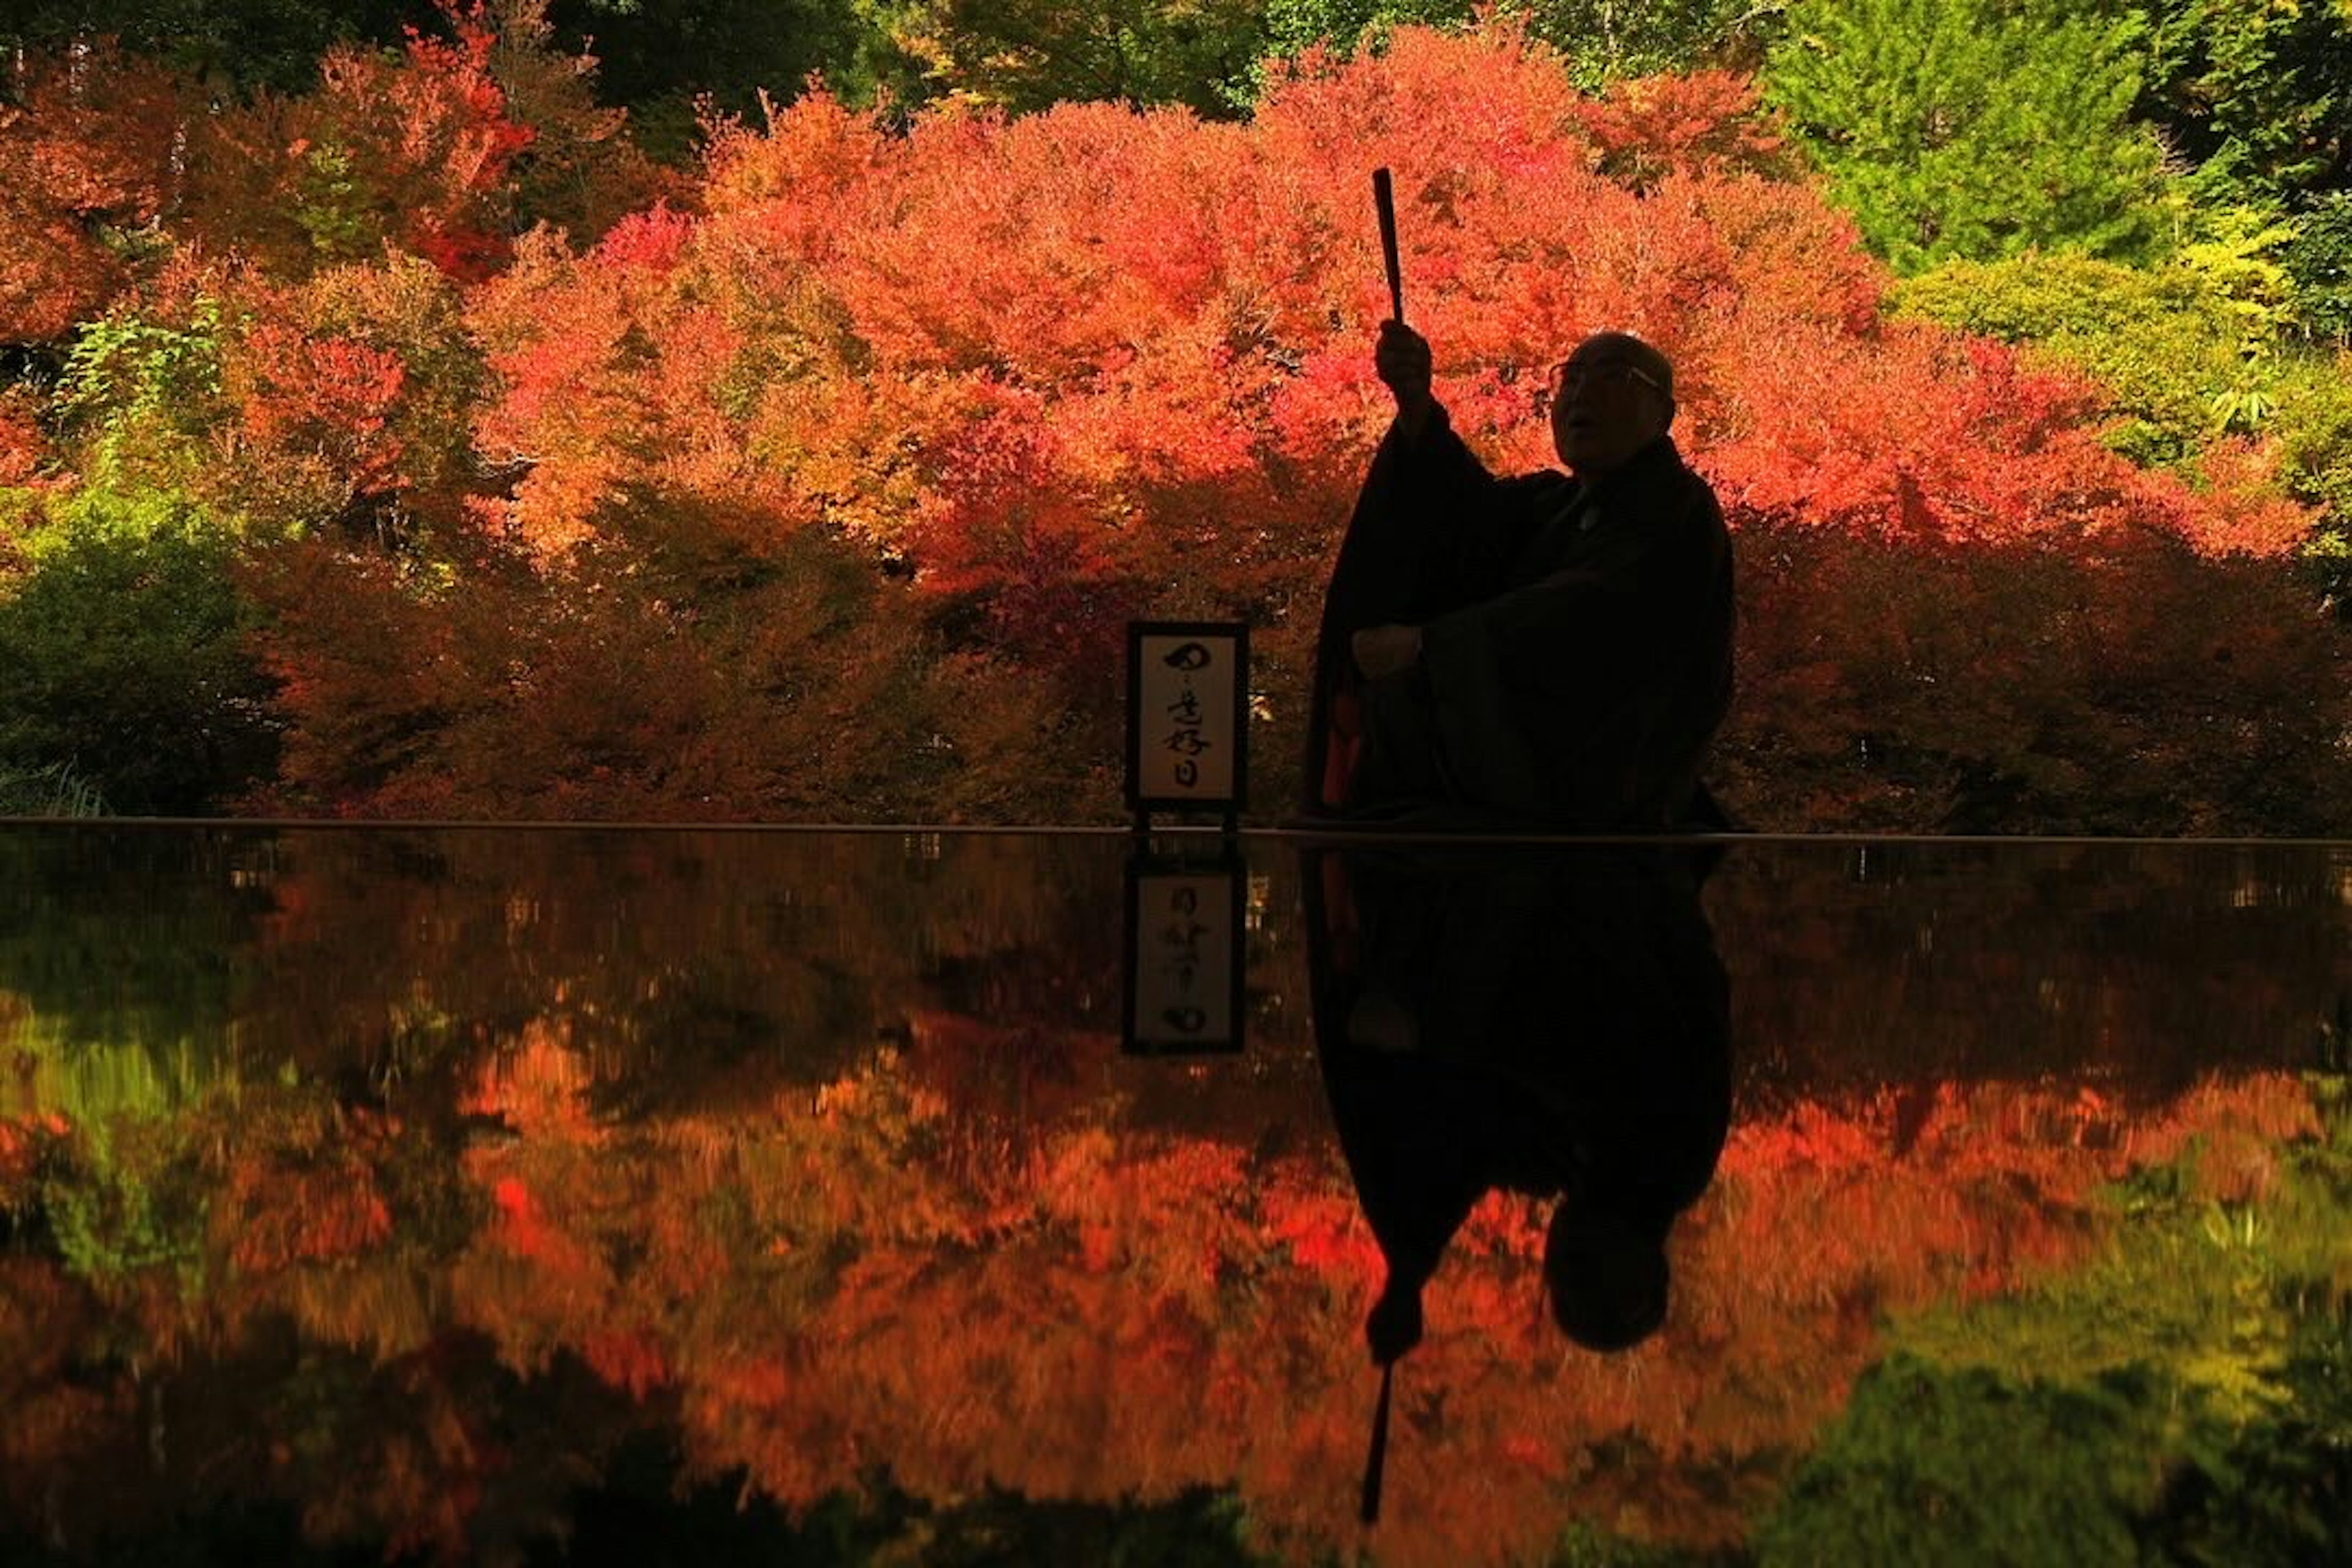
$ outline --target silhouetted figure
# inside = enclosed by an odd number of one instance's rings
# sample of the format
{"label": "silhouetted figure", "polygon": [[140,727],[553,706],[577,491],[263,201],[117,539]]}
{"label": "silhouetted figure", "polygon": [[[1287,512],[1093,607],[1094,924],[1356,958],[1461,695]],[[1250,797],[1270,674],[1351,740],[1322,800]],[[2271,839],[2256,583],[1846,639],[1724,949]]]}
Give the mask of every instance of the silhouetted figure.
{"label": "silhouetted figure", "polygon": [[[1728,988],[1697,893],[1708,851],[1619,845],[1535,853],[1523,847],[1372,848],[1307,853],[1312,1001],[1318,1051],[1339,1141],[1387,1272],[1365,1328],[1374,1363],[1388,1369],[1423,1337],[1423,1292],[1471,1208],[1496,1188],[1558,1198],[1547,1228],[1541,1286],[1555,1321],[1574,1342],[1599,1352],[1626,1349],[1655,1332],[1665,1320],[1671,1283],[1666,1245],[1674,1223],[1711,1181],[1729,1121]],[[1367,1479],[1365,1518],[1376,1517],[1387,1400],[1385,1377]]]}
{"label": "silhouetted figure", "polygon": [[1363,488],[1327,594],[1318,654],[1306,785],[1309,813],[1362,815],[1438,802],[1573,829],[1647,832],[1722,824],[1699,783],[1700,762],[1730,700],[1734,605],[1729,541],[1713,492],[1683,461],[1668,432],[1675,416],[1672,365],[1654,345],[1621,332],[1591,336],[1553,374],[1548,396],[1554,447],[1570,471],[1496,479],[1461,442],[1431,392],[1431,350],[1420,335],[1394,321],[1383,324],[1375,361],[1399,407]]}

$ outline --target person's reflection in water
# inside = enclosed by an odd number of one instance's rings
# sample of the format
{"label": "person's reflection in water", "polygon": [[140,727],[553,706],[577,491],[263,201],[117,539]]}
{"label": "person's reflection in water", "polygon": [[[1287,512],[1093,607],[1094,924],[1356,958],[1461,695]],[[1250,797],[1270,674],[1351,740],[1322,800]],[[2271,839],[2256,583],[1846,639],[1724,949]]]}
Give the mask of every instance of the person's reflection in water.
{"label": "person's reflection in water", "polygon": [[1728,1124],[1728,988],[1697,893],[1712,851],[1659,847],[1365,848],[1309,853],[1310,949],[1317,1047],[1342,1149],[1388,1268],[1366,1328],[1375,1363],[1387,1367],[1423,1337],[1423,1291],[1471,1208],[1496,1188],[1557,1197],[1544,1247],[1542,1287],[1557,1323],[1575,1343],[1600,1352],[1628,1349],[1658,1331],[1668,1310],[1670,1228],[1710,1182]]}

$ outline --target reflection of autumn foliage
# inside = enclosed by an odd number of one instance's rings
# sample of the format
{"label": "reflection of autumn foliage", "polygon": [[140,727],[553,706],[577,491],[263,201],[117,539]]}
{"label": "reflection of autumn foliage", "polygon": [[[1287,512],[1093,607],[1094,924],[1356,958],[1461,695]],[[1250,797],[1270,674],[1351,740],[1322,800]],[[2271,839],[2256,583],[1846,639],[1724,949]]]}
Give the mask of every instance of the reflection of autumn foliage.
{"label": "reflection of autumn foliage", "polygon": [[[627,1426],[680,1436],[688,1478],[719,1485],[737,1471],[797,1510],[887,1472],[901,1491],[946,1510],[995,1489],[1108,1504],[1230,1486],[1265,1543],[1304,1549],[1348,1539],[1372,1385],[1360,1331],[1380,1264],[1335,1150],[1301,1023],[1296,863],[1252,852],[1252,1051],[1219,1062],[1135,1061],[1116,1053],[1118,840],[1000,835],[220,830],[0,838],[26,920],[0,933],[0,1018],[30,1049],[0,1085],[0,1205],[13,1247],[0,1291],[0,1500],[16,1520],[152,1521],[187,1497],[305,1498],[313,1539],[467,1550],[486,1532],[544,1530]],[[1428,1295],[1430,1337],[1402,1371],[1383,1552],[1401,1562],[1486,1561],[1538,1550],[1570,1514],[1686,1543],[1738,1541],[1902,1320],[1935,1306],[2028,1302],[2097,1265],[2132,1219],[2110,1189],[2162,1166],[2165,1190],[2304,1226],[2276,1198],[2284,1157],[2314,1126],[2305,1085],[2280,1071],[2344,966],[2341,857],[2284,847],[1871,845],[1738,847],[1706,888],[1734,988],[1741,1111],[1715,1185],[1677,1233],[1675,1311],[1660,1341],[1616,1361],[1568,1351],[1535,1297],[1540,1205],[1495,1198],[1475,1212]],[[153,1410],[185,1458],[128,1504],[44,1479],[141,1453]],[[562,1440],[513,1436],[547,1403],[583,1399],[599,1412]]]}
{"label": "reflection of autumn foliage", "polygon": [[234,1236],[229,1247],[229,1260],[241,1270],[268,1273],[297,1261],[327,1261],[364,1252],[390,1236],[392,1218],[364,1164],[347,1157],[307,1167],[241,1165],[232,1172],[225,1194],[230,1206],[226,1215]]}
{"label": "reflection of autumn foliage", "polygon": [[[79,1282],[36,1256],[10,1260],[0,1310],[8,1506],[21,1521],[41,1474],[122,1440],[138,1405],[121,1386],[59,1384],[62,1359],[103,1321],[128,1320],[168,1358],[253,1343],[262,1323],[289,1316],[394,1424],[338,1415],[303,1437],[284,1370],[241,1394],[266,1428],[239,1485],[309,1488],[312,1538],[450,1547],[492,1530],[505,1493],[535,1487],[491,1434],[513,1418],[460,1345],[481,1334],[506,1372],[556,1388],[581,1366],[646,1421],[678,1421],[691,1475],[746,1469],[756,1488],[797,1509],[887,1470],[896,1487],[944,1506],[996,1487],[1037,1499],[1165,1500],[1198,1485],[1233,1484],[1266,1546],[1303,1550],[1347,1539],[1372,1384],[1359,1328],[1380,1268],[1335,1152],[1321,1144],[1278,1155],[1134,1124],[1113,1099],[1039,1109],[983,1148],[955,1146],[973,1126],[887,1053],[767,1099],[623,1122],[596,1113],[598,1068],[554,1030],[532,1030],[519,1047],[483,1058],[460,1103],[503,1131],[451,1146],[415,1125],[340,1121],[299,1090],[248,1104],[249,1136],[205,1161],[217,1191],[209,1298],[153,1272]],[[2212,1082],[2142,1111],[2071,1084],[1950,1083],[1801,1101],[1736,1128],[1716,1184],[1677,1235],[1677,1308],[1663,1337],[1622,1359],[1569,1352],[1536,1308],[1540,1205],[1493,1198],[1472,1217],[1430,1293],[1431,1340],[1404,1364],[1381,1558],[1401,1563],[1488,1562],[1539,1552],[1570,1515],[1686,1544],[1734,1542],[1877,1350],[1882,1320],[1941,1300],[2008,1294],[2092,1254],[2117,1220],[2101,1187],[2196,1147],[2195,1179],[2217,1197],[2259,1202],[2280,1146],[2315,1130],[2303,1084],[2274,1073]],[[454,1167],[473,1219],[455,1230],[417,1211],[418,1162]],[[388,1200],[398,1231],[352,1217]]]}

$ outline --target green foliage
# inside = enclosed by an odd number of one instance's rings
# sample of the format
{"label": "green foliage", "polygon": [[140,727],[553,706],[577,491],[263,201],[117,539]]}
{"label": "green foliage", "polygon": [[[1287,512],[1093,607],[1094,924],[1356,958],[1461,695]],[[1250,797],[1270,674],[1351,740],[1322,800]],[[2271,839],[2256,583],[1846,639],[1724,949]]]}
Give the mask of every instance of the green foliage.
{"label": "green foliage", "polygon": [[2339,1563],[2352,1559],[2352,1298],[2338,1298],[2331,1307],[2322,1300],[2305,1303],[2278,1374],[2287,1398],[2271,1418],[2243,1424],[2211,1444],[2205,1466],[2175,1478],[2157,1531],[2170,1559],[2219,1568],[2243,1563]]}
{"label": "green foliage", "polygon": [[1394,27],[1403,25],[1443,26],[1466,23],[1475,9],[1465,0],[1268,0],[1264,9],[1267,44],[1278,55],[1294,56],[1319,44],[1341,53],[1351,52],[1363,42],[1380,43]]}
{"label": "green foliage", "polygon": [[2065,1564],[2074,1568],[2137,1562],[2129,1518],[2153,1502],[2162,1415],[2146,1375],[2123,1372],[2073,1388],[2032,1382],[1982,1367],[1948,1371],[1915,1356],[1898,1353],[1864,1373],[1843,1412],[1759,1531],[1759,1561],[1765,1565],[1844,1563]]}
{"label": "green foliage", "polygon": [[[77,1121],[127,1112],[152,1114],[185,1106],[205,1087],[236,1076],[229,1022],[237,988],[227,956],[249,942],[269,903],[266,893],[236,888],[238,860],[229,839],[139,835],[110,842],[81,832],[17,831],[0,840],[0,987],[25,1009],[13,1029],[20,1072],[8,1087]],[[0,1108],[23,1109],[1,1090]]]}
{"label": "green foliage", "polygon": [[755,117],[762,92],[782,103],[798,96],[813,75],[850,102],[867,102],[880,84],[896,81],[904,65],[866,0],[554,0],[546,12],[564,51],[595,58],[598,99],[629,110],[635,140],[656,156],[674,160],[693,144],[703,101],[721,114]]}
{"label": "green foliage", "polygon": [[2143,0],[2151,57],[2147,92],[2138,114],[2160,129],[2168,145],[2198,163],[2227,166],[2241,195],[2302,205],[2302,197],[2346,184],[2352,163],[2352,11],[2336,0],[2277,0],[2257,5],[2237,0]]}
{"label": "green foliage", "polygon": [[901,62],[886,84],[904,102],[945,97],[999,106],[1014,112],[1040,110],[1062,101],[1122,100],[1140,105],[1182,104],[1205,116],[1231,117],[1243,102],[1266,41],[1259,0],[1110,0],[1105,4],[1074,7],[1058,0],[856,0],[856,9],[888,44]]}
{"label": "green foliage", "polygon": [[192,303],[184,324],[175,325],[131,310],[119,310],[80,327],[67,357],[56,400],[60,413],[87,440],[84,472],[111,483],[164,482],[204,460],[193,444],[221,416],[221,308],[217,300],[200,297]]}
{"label": "green foliage", "polygon": [[181,1124],[161,1117],[88,1124],[74,1142],[74,1155],[46,1173],[39,1185],[42,1212],[71,1270],[87,1278],[104,1280],[152,1268],[171,1268],[191,1289],[201,1279],[206,1253],[205,1231],[209,1200],[200,1162],[172,1137]]}
{"label": "green foliage", "polygon": [[105,802],[97,788],[67,763],[54,763],[42,768],[0,768],[0,816],[97,817],[105,814]]}
{"label": "green foliage", "polygon": [[2341,346],[2352,343],[2352,192],[2336,191],[2318,197],[2294,219],[2294,237],[2285,247],[2282,262],[2294,280],[2304,326],[2316,338]]}
{"label": "green foliage", "polygon": [[1525,0],[1530,32],[1561,50],[1579,83],[1591,89],[1620,79],[1711,68],[1753,69],[1781,19],[1780,5],[1744,0],[1661,0],[1653,4],[1628,4],[1623,0]]}
{"label": "green foliage", "polygon": [[2021,343],[2095,380],[2115,420],[2106,437],[2114,447],[2145,465],[2199,468],[2222,437],[2252,435],[2276,441],[2275,485],[2320,514],[2307,551],[2326,581],[2340,579],[2352,554],[2352,384],[2342,347],[2307,338],[2300,329],[2310,300],[2293,276],[2295,240],[2242,211],[2208,216],[2206,237],[2186,243],[2159,266],[2135,268],[2076,254],[2030,254],[1997,263],[1951,261],[1898,284],[1891,298],[1896,312]]}
{"label": "green foliage", "polygon": [[1766,98],[1787,114],[1795,135],[1814,155],[1838,203],[1853,213],[1870,247],[1906,274],[1954,257],[1992,260],[2040,246],[2121,258],[2145,254],[2153,244],[2159,175],[2157,142],[2127,118],[2143,79],[2142,28],[2137,19],[2079,14],[2054,0],[1799,0],[1768,58]]}
{"label": "green foliage", "polygon": [[435,0],[12,0],[6,23],[0,23],[0,46],[46,46],[97,36],[115,36],[131,51],[159,56],[176,68],[227,90],[298,90],[315,82],[319,58],[337,42],[398,44],[404,26],[432,27],[440,14]]}
{"label": "green foliage", "polygon": [[2252,360],[2272,353],[2298,321],[2295,283],[2284,263],[2284,247],[2296,237],[2296,227],[2263,206],[2237,205],[2200,213],[2195,232],[2182,236],[2166,264],[2183,269],[2202,285],[2209,310],[2233,336],[2242,355]]}
{"label": "green foliage", "polygon": [[2106,391],[2122,423],[2110,433],[2111,444],[2143,464],[2170,464],[2189,459],[2215,435],[2256,425],[2279,404],[2278,315],[2263,297],[2234,297],[2219,268],[2179,261],[2141,268],[2075,253],[2032,253],[1999,262],[1952,260],[1897,285],[1891,300],[1898,313],[2032,346],[2057,361],[2086,373]]}
{"label": "green foliage", "polygon": [[322,260],[349,262],[362,259],[383,246],[383,228],[371,202],[372,192],[355,172],[352,151],[331,138],[314,144],[303,155],[295,183],[291,215]]}
{"label": "green foliage", "polygon": [[220,525],[178,497],[86,490],[65,501],[23,542],[31,567],[19,580],[0,587],[0,765],[20,771],[70,766],[117,811],[167,814],[213,809],[272,771],[276,746],[267,705],[272,687],[244,646],[249,614],[229,577],[230,542]]}
{"label": "green foliage", "polygon": [[2352,617],[2352,373],[2351,356],[2340,348],[2330,355],[2295,354],[2286,363],[2278,392],[2279,406],[2273,426],[2280,444],[2279,460],[2282,481],[2294,497],[2321,510],[2320,520],[2306,547],[2306,557],[2326,593],[2333,598],[2339,616]]}
{"label": "green foliage", "polygon": [[1290,58],[1320,43],[1344,54],[1368,42],[1377,45],[1398,26],[1455,26],[1485,12],[1522,23],[1529,35],[1558,49],[1577,84],[1592,90],[1623,79],[1716,67],[1750,68],[1759,61],[1767,32],[1779,19],[1779,6],[1748,5],[1745,0],[1661,0],[1658,4],[1631,5],[1620,0],[1505,0],[1489,7],[1464,0],[1268,0],[1264,8],[1265,46],[1272,56]]}
{"label": "green foliage", "polygon": [[[1844,1415],[1759,1532],[1762,1563],[1872,1561],[1917,1563],[2284,1564],[2344,1561],[2352,1541],[2352,1379],[2347,1379],[2347,1303],[2327,1303],[2325,1286],[2291,1322],[2288,1339],[2264,1370],[2256,1404],[2232,1403],[2232,1388],[2177,1383],[2137,1363],[2063,1383],[2030,1360],[2025,1373],[1980,1364],[1949,1367],[1902,1352],[1864,1373]],[[2038,1344],[2080,1360],[2062,1325]],[[2168,1280],[2131,1301],[2184,1300]],[[2101,1322],[2089,1303],[2077,1301],[2069,1328]]]}
{"label": "green foliage", "polygon": [[2250,1203],[2200,1196],[2196,1148],[2179,1164],[2144,1171],[2110,1195],[2127,1219],[2102,1257],[2013,1299],[1937,1310],[1892,1330],[1896,1351],[1861,1379],[1845,1414],[1797,1478],[1761,1532],[1762,1562],[1893,1561],[1911,1562],[2290,1563],[2345,1560],[2352,1529],[2352,1379],[2347,1379],[2347,1205],[2352,1202],[2352,1129],[2327,1083],[2315,1081],[2324,1131],[2288,1146],[2269,1194]]}

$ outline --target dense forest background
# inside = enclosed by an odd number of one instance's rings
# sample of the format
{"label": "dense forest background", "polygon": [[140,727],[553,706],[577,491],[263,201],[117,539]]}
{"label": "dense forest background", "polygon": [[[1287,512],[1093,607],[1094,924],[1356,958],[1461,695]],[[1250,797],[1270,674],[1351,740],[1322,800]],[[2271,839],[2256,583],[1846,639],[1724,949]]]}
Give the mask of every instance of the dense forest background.
{"label": "dense forest background", "polygon": [[1456,423],[1501,467],[1545,461],[1532,395],[1569,344],[1603,325],[1641,331],[1677,359],[1684,444],[1725,499],[1742,561],[1742,689],[1717,773],[1734,815],[1757,827],[2340,833],[2352,816],[2352,6],[2340,0],[1833,0],[1373,5],[1358,1],[507,0],[481,8],[279,0],[26,0],[0,39],[0,810],[782,820],[1105,820],[1118,816],[1118,628],[1139,613],[1244,617],[1254,626],[1258,815],[1293,799],[1307,650],[1331,551],[1387,409],[1368,351],[1385,302],[1366,185],[1375,163],[1396,169],[1410,314],[1432,336]]}

